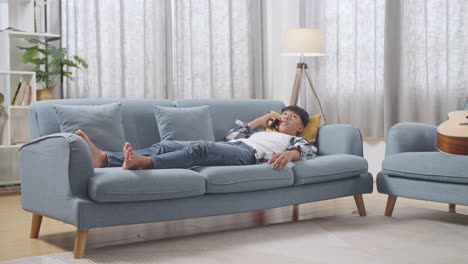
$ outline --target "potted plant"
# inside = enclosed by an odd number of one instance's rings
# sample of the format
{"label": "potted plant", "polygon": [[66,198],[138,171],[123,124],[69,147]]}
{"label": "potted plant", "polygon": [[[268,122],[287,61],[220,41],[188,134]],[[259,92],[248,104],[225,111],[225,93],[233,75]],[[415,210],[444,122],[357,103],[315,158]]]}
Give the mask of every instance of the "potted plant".
{"label": "potted plant", "polygon": [[76,55],[70,57],[66,48],[58,48],[46,42],[36,39],[30,39],[29,42],[34,45],[27,47],[18,47],[19,49],[24,51],[23,58],[23,63],[33,64],[36,75],[36,82],[42,89],[37,89],[37,100],[55,99],[54,90],[61,75],[73,81],[72,72],[68,69],[72,68],[83,69],[87,69],[88,65],[85,60]]}

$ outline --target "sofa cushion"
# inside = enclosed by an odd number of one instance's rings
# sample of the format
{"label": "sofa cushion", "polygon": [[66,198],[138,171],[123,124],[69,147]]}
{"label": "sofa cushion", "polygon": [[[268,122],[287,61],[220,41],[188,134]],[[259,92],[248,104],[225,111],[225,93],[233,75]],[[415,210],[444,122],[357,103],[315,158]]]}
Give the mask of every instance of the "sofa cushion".
{"label": "sofa cushion", "polygon": [[205,178],[196,172],[184,169],[156,170],[123,170],[120,168],[96,168],[94,177],[89,180],[89,196],[97,202],[118,202],[141,201],[159,200],[179,198],[204,195],[205,191]]}
{"label": "sofa cushion", "polygon": [[214,141],[214,137],[212,123],[209,108],[209,106],[205,106],[185,108],[173,108],[157,106],[155,109],[155,115],[161,137],[161,140],[171,140],[186,141],[205,140]]}
{"label": "sofa cushion", "polygon": [[446,154],[441,152],[405,152],[403,153],[395,154],[388,157],[383,161],[383,173],[391,176],[422,180],[438,181],[440,182],[455,183],[468,184],[468,156]]}
{"label": "sofa cushion", "polygon": [[62,133],[73,133],[79,129],[83,130],[98,148],[108,151],[121,151],[125,141],[124,129],[122,124],[121,105],[120,103],[109,103],[111,104],[95,105],[55,105],[57,119]]}
{"label": "sofa cushion", "polygon": [[302,160],[294,162],[293,168],[295,179],[295,185],[300,185],[316,183],[336,180],[358,176],[363,173],[367,172],[368,168],[367,160],[359,156],[344,154],[337,154],[335,155],[319,156],[316,158],[309,160]]}
{"label": "sofa cushion", "polygon": [[206,181],[206,193],[222,193],[243,192],[268,189],[289,186],[293,184],[294,180],[293,173],[290,166],[286,167],[280,171],[274,170],[270,164],[254,164],[256,165],[234,166],[219,166],[199,167],[193,168],[205,177]]}

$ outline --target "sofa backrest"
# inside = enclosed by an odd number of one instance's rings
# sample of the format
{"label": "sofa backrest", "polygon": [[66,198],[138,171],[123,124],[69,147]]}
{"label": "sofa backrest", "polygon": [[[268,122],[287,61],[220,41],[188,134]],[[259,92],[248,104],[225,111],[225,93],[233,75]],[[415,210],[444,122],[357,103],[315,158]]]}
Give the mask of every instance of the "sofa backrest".
{"label": "sofa backrest", "polygon": [[238,119],[247,122],[272,110],[279,111],[285,106],[281,101],[275,100],[249,99],[234,99],[228,100],[206,99],[166,100],[142,99],[68,99],[64,100],[57,100],[34,102],[29,108],[29,122],[31,139],[54,133],[60,133],[60,127],[56,117],[54,105],[99,105],[118,102],[121,102],[122,119],[126,140],[132,143],[135,148],[141,148],[148,147],[161,140],[154,113],[154,106],[177,107],[185,108],[206,105],[210,107],[211,118],[216,141],[223,141],[226,133],[235,126],[234,120]]}
{"label": "sofa backrest", "polygon": [[60,133],[60,127],[55,113],[54,105],[99,105],[120,102],[121,106],[122,118],[123,126],[127,142],[131,142],[136,148],[140,148],[149,146],[160,140],[159,132],[156,124],[154,112],[154,106],[174,107],[172,101],[168,100],[150,100],[128,99],[67,99],[65,100],[57,100],[34,102],[29,108],[29,117],[30,133],[31,139],[54,133]]}

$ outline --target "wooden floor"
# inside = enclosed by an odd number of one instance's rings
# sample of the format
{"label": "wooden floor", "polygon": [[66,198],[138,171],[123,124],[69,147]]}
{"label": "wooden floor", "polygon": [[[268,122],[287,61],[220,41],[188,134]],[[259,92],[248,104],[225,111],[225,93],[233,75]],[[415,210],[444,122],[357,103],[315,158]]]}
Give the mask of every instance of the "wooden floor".
{"label": "wooden floor", "polygon": [[[22,210],[20,193],[16,191],[5,193],[0,193],[0,261],[69,251],[73,249],[75,230],[73,226],[44,217],[38,239],[29,239],[29,233],[32,214]],[[249,227],[257,224],[255,212],[239,214],[156,223],[93,229],[89,231],[88,248],[108,246],[115,244],[123,244],[142,241],[159,239],[232,229]],[[334,215],[357,214],[357,209],[353,197],[325,201],[306,204],[300,206],[299,219],[307,219]],[[375,192],[364,196],[364,201],[368,215],[384,214],[387,196]],[[426,208],[448,211],[448,204],[443,204],[398,198],[393,215],[397,217],[399,208],[408,207]],[[265,224],[273,223],[292,221],[292,206],[265,210]],[[457,206],[457,213],[468,214],[468,207],[462,206]]]}

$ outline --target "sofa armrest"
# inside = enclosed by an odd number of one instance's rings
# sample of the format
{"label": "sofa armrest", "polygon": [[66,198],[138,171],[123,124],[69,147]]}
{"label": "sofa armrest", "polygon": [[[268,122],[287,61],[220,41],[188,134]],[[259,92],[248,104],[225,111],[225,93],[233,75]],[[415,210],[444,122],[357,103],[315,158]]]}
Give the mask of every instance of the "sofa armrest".
{"label": "sofa armrest", "polygon": [[341,124],[334,124],[332,125],[327,125],[320,127],[318,131],[317,146],[319,155],[347,154],[355,155],[363,157],[363,147],[362,136],[360,130],[349,125]]}
{"label": "sofa armrest", "polygon": [[435,126],[426,124],[409,122],[399,123],[391,127],[388,133],[386,147],[386,157],[395,154],[405,152],[414,152],[437,151],[437,127]]}
{"label": "sofa armrest", "polygon": [[93,160],[91,152],[85,141],[76,135],[69,133],[58,133],[45,136],[26,144],[20,148],[20,175],[21,179],[23,203],[36,203],[51,202],[57,199],[84,198],[88,198],[88,182],[90,178],[94,176]]}

